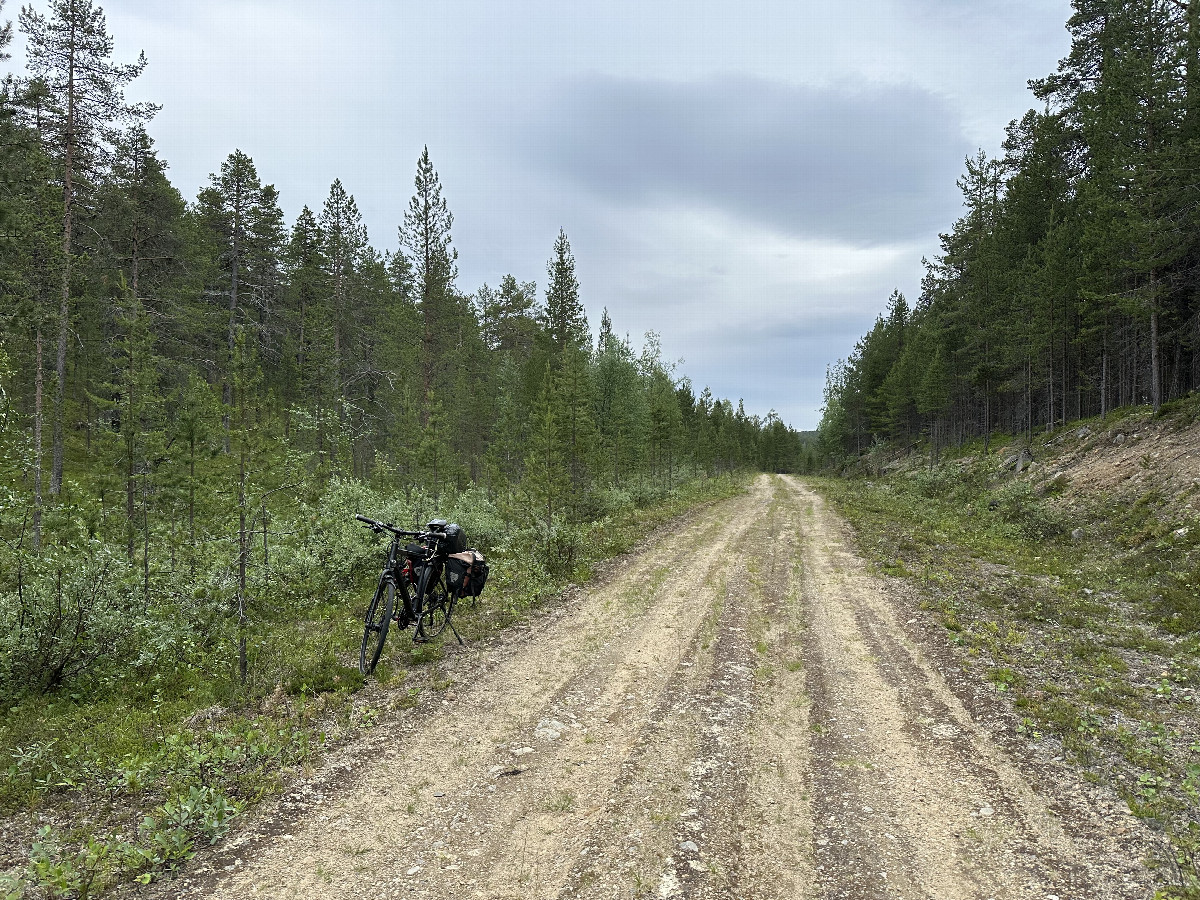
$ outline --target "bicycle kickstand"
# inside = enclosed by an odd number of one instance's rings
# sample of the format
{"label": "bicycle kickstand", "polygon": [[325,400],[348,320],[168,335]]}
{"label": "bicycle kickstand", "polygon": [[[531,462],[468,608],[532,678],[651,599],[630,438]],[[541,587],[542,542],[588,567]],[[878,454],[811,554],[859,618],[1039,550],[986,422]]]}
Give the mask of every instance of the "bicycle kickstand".
{"label": "bicycle kickstand", "polygon": [[460,646],[465,646],[464,642],[451,621],[447,623],[457,639]]}

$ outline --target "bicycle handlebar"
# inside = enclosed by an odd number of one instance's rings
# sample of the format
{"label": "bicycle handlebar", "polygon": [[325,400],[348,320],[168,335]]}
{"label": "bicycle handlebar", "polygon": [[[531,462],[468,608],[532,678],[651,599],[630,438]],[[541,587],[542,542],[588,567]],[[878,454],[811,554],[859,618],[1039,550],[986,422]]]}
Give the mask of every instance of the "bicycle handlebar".
{"label": "bicycle handlebar", "polygon": [[396,528],[393,524],[380,522],[356,513],[355,519],[363,523],[377,532],[388,531],[398,536],[415,538],[423,542],[430,542],[443,539],[447,536],[441,532],[433,532],[411,531]]}

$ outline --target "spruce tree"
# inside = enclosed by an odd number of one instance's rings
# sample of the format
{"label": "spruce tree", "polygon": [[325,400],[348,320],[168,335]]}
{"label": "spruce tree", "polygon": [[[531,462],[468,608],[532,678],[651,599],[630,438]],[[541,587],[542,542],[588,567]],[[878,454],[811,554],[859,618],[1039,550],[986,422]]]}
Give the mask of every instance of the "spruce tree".
{"label": "spruce tree", "polygon": [[562,514],[561,506],[570,489],[571,483],[563,452],[563,427],[562,406],[558,399],[553,369],[547,364],[543,374],[540,391],[531,411],[528,451],[524,463],[522,487],[527,494],[532,507],[541,521],[545,536],[545,556],[547,564],[551,563],[551,546],[554,538],[556,521]]}
{"label": "spruce tree", "polygon": [[323,245],[322,249],[332,329],[333,355],[330,371],[332,382],[332,397],[341,410],[341,401],[346,397],[344,389],[348,337],[361,312],[354,296],[355,281],[360,263],[367,246],[367,234],[353,196],[348,194],[339,180],[335,180],[331,186],[319,220]]}
{"label": "spruce tree", "polygon": [[[444,346],[453,313],[457,252],[452,246],[451,230],[453,217],[442,194],[439,176],[434,169],[426,146],[418,160],[414,184],[415,192],[411,199],[399,231],[401,252],[407,252],[417,301],[422,317],[421,357],[423,396],[430,397],[445,356]],[[428,419],[428,410],[423,408],[422,423]]]}
{"label": "spruce tree", "polygon": [[546,292],[545,325],[550,337],[553,352],[560,357],[567,348],[587,348],[590,344],[586,312],[579,298],[579,284],[575,270],[575,261],[565,231],[560,229],[548,267],[548,282]]}

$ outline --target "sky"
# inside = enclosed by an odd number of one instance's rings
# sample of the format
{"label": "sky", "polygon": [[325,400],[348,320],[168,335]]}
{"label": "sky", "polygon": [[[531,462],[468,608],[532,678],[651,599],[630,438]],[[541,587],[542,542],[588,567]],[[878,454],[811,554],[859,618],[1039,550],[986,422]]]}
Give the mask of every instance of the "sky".
{"label": "sky", "polygon": [[[924,267],[963,208],[956,184],[966,155],[999,153],[1006,124],[1035,104],[1026,81],[1049,74],[1069,49],[1067,0],[534,0],[340,0],[208,0],[201,2],[103,1],[118,62],[145,52],[150,64],[126,95],[164,107],[149,127],[176,186],[191,200],[234,148],[251,155],[264,182],[276,184],[289,223],[305,204],[318,211],[335,177],[355,196],[376,249],[394,249],[421,150],[427,145],[453,216],[460,290],[469,293],[510,273],[545,288],[547,262],[560,227],[568,235],[593,332],[607,307],[616,329],[640,349],[646,331],[655,331],[677,374],[762,416],[773,409],[791,426],[808,431],[819,423],[826,366],[850,353],[897,288],[915,302]],[[10,67],[22,66],[19,46]]]}

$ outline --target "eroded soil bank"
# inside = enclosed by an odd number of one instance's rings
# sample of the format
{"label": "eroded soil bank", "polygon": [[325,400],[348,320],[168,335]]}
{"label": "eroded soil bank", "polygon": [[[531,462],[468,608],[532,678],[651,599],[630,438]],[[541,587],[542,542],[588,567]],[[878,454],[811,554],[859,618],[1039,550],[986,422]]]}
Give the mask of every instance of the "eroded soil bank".
{"label": "eroded soil bank", "polygon": [[843,522],[797,479],[761,477],[748,494],[715,505],[516,637],[486,648],[449,649],[449,676],[435,707],[397,712],[379,725],[369,741],[337,758],[256,818],[243,835],[179,880],[151,886],[153,896],[221,897],[440,898],[672,897],[715,898],[1143,898],[1153,893],[1139,861],[1138,823],[1121,821],[1122,844],[1112,835],[1120,801],[1075,803],[1079,786],[1058,770],[1052,777],[1008,756],[956,694],[931,632],[864,567]]}

